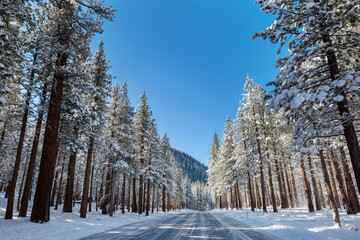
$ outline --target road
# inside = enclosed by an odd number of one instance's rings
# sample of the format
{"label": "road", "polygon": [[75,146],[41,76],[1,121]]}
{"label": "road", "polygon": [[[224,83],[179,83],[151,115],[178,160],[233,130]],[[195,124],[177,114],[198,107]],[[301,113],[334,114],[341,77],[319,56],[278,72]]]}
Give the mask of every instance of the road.
{"label": "road", "polygon": [[99,233],[81,239],[84,240],[112,240],[129,239],[152,240],[165,240],[169,239],[173,240],[188,239],[223,239],[266,240],[275,239],[253,230],[250,226],[220,214],[214,214],[207,212],[198,212],[186,212],[173,215],[169,215],[157,220],[138,222],[119,227],[106,232]]}

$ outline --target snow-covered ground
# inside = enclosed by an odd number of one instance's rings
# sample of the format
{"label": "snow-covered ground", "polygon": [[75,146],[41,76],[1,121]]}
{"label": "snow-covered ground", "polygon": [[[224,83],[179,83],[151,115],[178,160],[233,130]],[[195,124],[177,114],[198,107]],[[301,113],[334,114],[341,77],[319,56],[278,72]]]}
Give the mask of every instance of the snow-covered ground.
{"label": "snow-covered ground", "polygon": [[[14,211],[14,218],[11,220],[5,220],[4,217],[6,209],[6,199],[4,199],[4,193],[0,192],[0,239],[3,240],[24,239],[45,240],[65,240],[76,239],[104,231],[110,230],[120,226],[140,221],[152,221],[162,217],[164,214],[171,215],[179,213],[181,211],[171,211],[167,213],[160,212],[152,214],[146,218],[144,214],[139,219],[137,214],[126,212],[125,216],[119,211],[115,212],[113,217],[109,217],[108,215],[102,215],[101,212],[95,212],[95,205],[93,211],[87,214],[87,218],[85,219],[79,217],[79,204],[77,204],[73,210],[73,213],[63,213],[61,205],[57,211],[51,208],[51,221],[44,224],[37,224],[29,221],[29,216],[25,218],[16,217],[18,213]],[[17,199],[15,199],[15,207],[16,203]],[[29,211],[27,215],[31,215]]]}
{"label": "snow-covered ground", "polygon": [[284,210],[280,209],[278,213],[273,213],[271,207],[268,214],[264,214],[261,209],[251,213],[250,209],[240,210],[212,210],[213,215],[222,214],[253,227],[254,230],[262,232],[267,235],[280,239],[334,239],[355,240],[360,239],[360,214],[354,215],[348,215],[344,210],[340,210],[340,218],[342,226],[341,229],[333,225],[333,216],[332,211],[328,209],[311,213],[310,214],[306,208],[296,209],[288,209]]}

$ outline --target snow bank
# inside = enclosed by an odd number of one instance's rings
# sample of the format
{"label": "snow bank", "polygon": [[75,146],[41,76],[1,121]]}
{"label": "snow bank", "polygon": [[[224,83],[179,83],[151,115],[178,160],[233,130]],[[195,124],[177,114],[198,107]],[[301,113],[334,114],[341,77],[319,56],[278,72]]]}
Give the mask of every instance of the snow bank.
{"label": "snow bank", "polygon": [[307,209],[303,208],[299,209],[279,209],[279,213],[273,213],[271,207],[268,214],[264,214],[261,210],[256,210],[256,212],[251,212],[250,209],[238,210],[214,210],[210,212],[215,216],[219,214],[225,215],[253,227],[254,230],[259,231],[279,239],[347,239],[351,240],[360,239],[360,214],[356,215],[349,215],[343,210],[339,210],[342,227],[341,229],[333,225],[333,215],[331,210],[327,209],[313,213],[309,213]]}

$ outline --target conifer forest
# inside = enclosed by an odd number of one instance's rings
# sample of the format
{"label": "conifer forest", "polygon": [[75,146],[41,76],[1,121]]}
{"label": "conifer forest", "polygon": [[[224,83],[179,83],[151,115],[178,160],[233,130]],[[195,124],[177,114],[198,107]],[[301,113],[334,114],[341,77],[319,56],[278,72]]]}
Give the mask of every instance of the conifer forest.
{"label": "conifer forest", "polygon": [[[237,0],[221,3],[217,1],[191,1],[55,0],[0,0],[0,239],[285,239],[360,239],[360,44],[360,0],[256,0],[248,1]],[[203,12],[206,5],[215,5],[213,12],[230,16],[232,10],[223,11],[222,4],[233,5],[244,7],[256,8],[257,18],[266,17],[266,22],[246,21],[246,17],[239,17],[247,26],[254,25],[259,29],[246,37],[253,46],[269,46],[266,54],[270,54],[275,72],[264,80],[259,74],[264,66],[256,63],[258,71],[243,69],[248,75],[237,76],[237,108],[219,117],[226,122],[221,133],[214,124],[210,129],[204,122],[215,122],[206,110],[218,108],[229,109],[208,103],[204,100],[200,111],[196,102],[188,103],[194,98],[202,99],[205,95],[199,91],[191,96],[185,94],[180,81],[164,77],[159,85],[140,85],[135,77],[126,79],[113,73],[129,71],[133,56],[126,67],[118,67],[116,56],[127,53],[109,41],[136,31],[135,25],[117,35],[116,22],[127,22],[126,8],[115,9],[119,5],[134,4],[141,12],[166,6],[180,15],[189,10],[184,6],[192,6],[191,10]],[[205,149],[208,159],[198,159],[196,151],[187,152],[187,141],[200,151],[196,136],[189,136],[187,123],[171,128],[171,121],[177,114],[184,115],[204,133],[211,132]],[[160,104],[157,98],[166,86],[165,81],[173,84],[172,98],[182,97],[186,113],[173,105],[164,115],[161,108],[174,103],[172,99],[163,98]],[[169,29],[152,33],[164,39],[157,47],[170,51],[164,42],[181,41],[181,34],[170,36],[181,29]],[[201,83],[214,88],[226,87],[226,81],[220,79],[215,83],[210,80]],[[199,61],[192,67],[211,74],[216,70],[204,66]],[[162,59],[165,72],[172,61],[170,53]],[[145,62],[153,69],[158,56],[150,56]],[[214,99],[219,102],[228,94],[219,90]],[[248,55],[244,50],[242,65],[236,68],[246,68]],[[180,57],[188,43],[185,35],[183,47],[177,50]],[[135,67],[137,75],[152,71]],[[204,29],[197,29],[194,21],[196,35],[202,36]],[[135,86],[142,91],[133,99]],[[192,49],[192,56],[197,59],[198,50]],[[197,83],[193,82],[185,88],[196,88]],[[130,21],[139,21],[140,13]],[[216,21],[203,18],[201,23]],[[151,43],[156,38],[142,40]],[[221,50],[224,43],[215,47]],[[182,135],[173,134],[179,129]],[[155,95],[154,88],[161,89]]]}

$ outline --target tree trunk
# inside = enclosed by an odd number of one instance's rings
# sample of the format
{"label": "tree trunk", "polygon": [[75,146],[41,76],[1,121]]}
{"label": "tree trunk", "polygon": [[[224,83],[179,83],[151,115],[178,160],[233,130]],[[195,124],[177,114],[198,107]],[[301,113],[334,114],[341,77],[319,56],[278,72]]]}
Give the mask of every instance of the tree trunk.
{"label": "tree trunk", "polygon": [[278,185],[280,196],[281,208],[287,208],[286,205],[286,201],[283,190],[283,186],[282,182],[280,169],[278,160],[277,159],[277,155],[276,150],[274,145],[274,153],[275,167],[277,175]]}
{"label": "tree trunk", "polygon": [[111,187],[112,174],[112,170],[108,169],[105,186],[105,192],[103,196],[101,201],[102,203],[101,208],[102,210],[102,214],[106,214],[108,213],[108,209],[107,206],[109,202]]}
{"label": "tree trunk", "polygon": [[354,211],[355,214],[360,211],[359,201],[358,200],[356,190],[354,186],[353,180],[351,174],[346,157],[346,155],[343,147],[340,147],[340,155],[342,162],[344,172],[349,199],[352,204]]}
{"label": "tree trunk", "polygon": [[274,190],[272,177],[271,166],[270,161],[269,154],[267,155],[268,161],[268,174],[269,182],[271,197],[271,201],[273,208],[273,212],[278,212],[276,203],[275,194]]}
{"label": "tree trunk", "polygon": [[54,182],[53,184],[51,197],[50,206],[54,206],[55,204],[55,199],[57,187],[58,171],[56,171]]}
{"label": "tree trunk", "polygon": [[164,185],[163,187],[163,192],[162,196],[163,194],[162,199],[162,211],[165,212],[166,212],[166,189]]}
{"label": "tree trunk", "polygon": [[153,184],[153,188],[152,199],[152,209],[151,213],[154,213],[155,199],[155,184]]}
{"label": "tree trunk", "polygon": [[295,181],[293,168],[290,162],[291,179],[292,181],[293,190],[295,201],[295,205],[298,209],[299,207],[299,203],[297,191],[296,187],[296,183]]}
{"label": "tree trunk", "polygon": [[354,212],[354,211],[349,204],[349,200],[345,190],[342,176],[339,164],[336,158],[332,149],[330,149],[330,158],[332,162],[333,169],[335,173],[336,179],[338,183],[339,188],[341,197],[343,202],[344,207],[346,210],[347,214],[353,214]]}
{"label": "tree trunk", "polygon": [[143,184],[143,195],[142,202],[143,200],[142,205],[142,213],[145,212],[146,206],[145,207],[146,203],[146,184],[147,186],[146,181],[144,181]]}
{"label": "tree trunk", "polygon": [[26,158],[26,163],[25,161],[24,169],[21,182],[18,196],[17,207],[17,211],[19,211],[20,199],[22,192],[24,180],[27,166],[28,160],[28,158]]}
{"label": "tree trunk", "polygon": [[287,171],[287,167],[285,161],[284,162],[284,170],[286,181],[286,183],[288,191],[290,202],[291,209],[292,208],[294,208],[293,196],[291,190],[290,183]]}
{"label": "tree trunk", "polygon": [[303,159],[302,158],[300,163],[302,174],[303,180],[305,191],[306,198],[308,203],[308,208],[309,212],[314,212],[314,208],[313,203],[311,197],[311,189],[307,179],[306,172]]}
{"label": "tree trunk", "polygon": [[233,209],[233,196],[232,187],[230,187],[230,207],[232,211]]}
{"label": "tree trunk", "polygon": [[61,201],[62,191],[62,184],[63,176],[64,166],[63,164],[61,171],[59,183],[59,186],[57,194],[55,208],[53,209],[57,210],[58,208],[59,202]]}
{"label": "tree trunk", "polygon": [[159,212],[159,202],[160,204],[159,197],[159,189],[157,192],[157,199],[156,204],[157,212]]}
{"label": "tree trunk", "polygon": [[[344,129],[344,133],[350,155],[351,160],[353,167],[358,188],[360,193],[360,148],[358,140],[353,122],[351,119],[347,119],[347,121],[343,121],[342,125]],[[337,80],[337,77],[340,73],[338,66],[337,59],[334,51],[330,46],[326,54],[331,78],[333,81]],[[345,92],[343,88],[337,88],[336,91],[338,93],[343,97],[343,100],[339,102],[336,102],[339,112],[340,116],[346,116],[350,114],[350,112]],[[332,45],[329,33],[324,32],[322,38],[324,43],[328,43]]]}
{"label": "tree trunk", "polygon": [[[56,65],[50,99],[49,102],[48,115],[45,129],[43,145],[40,167],[34,201],[30,221],[37,223],[41,223],[50,221],[50,201],[51,189],[54,176],[54,172],[56,164],[57,154],[58,149],[57,144],[61,108],[63,92],[64,81],[67,77],[66,71],[63,70],[66,65],[68,57],[67,51],[63,51],[57,55]],[[68,26],[67,30],[60,30],[59,35],[60,35],[59,42],[67,49],[72,28]],[[62,11],[64,6],[60,6],[58,10]],[[70,13],[69,16],[63,16],[66,18],[72,17]],[[66,28],[58,28],[62,29]]]}
{"label": "tree trunk", "polygon": [[[77,155],[77,150],[73,151],[72,152],[69,159],[68,170],[66,186],[65,194],[65,198],[63,208],[63,212],[72,212],[72,205],[74,189],[75,172],[75,168]],[[77,137],[77,128],[76,130],[76,139]]]}
{"label": "tree trunk", "polygon": [[129,213],[130,211],[130,202],[131,188],[131,180],[129,175],[128,185],[128,189],[127,202],[127,209]]}
{"label": "tree trunk", "polygon": [[89,201],[89,207],[88,211],[91,212],[92,210],[92,198],[93,200],[92,195],[93,185],[94,169],[94,164],[92,165],[91,176],[90,186]]}
{"label": "tree trunk", "polygon": [[32,187],[34,170],[36,162],[36,158],[38,150],[39,140],[40,140],[41,126],[42,124],[44,111],[43,110],[43,106],[46,100],[47,89],[48,84],[46,82],[43,87],[42,97],[40,103],[38,112],[38,116],[35,129],[35,133],[32,146],[27,174],[25,184],[24,191],[23,195],[21,199],[21,205],[19,213],[19,217],[26,217],[27,214],[28,202],[30,198],[31,194],[31,189]]}
{"label": "tree trunk", "polygon": [[234,188],[234,196],[235,200],[234,198],[235,204],[236,209],[239,209],[238,201],[238,197],[236,187],[236,183],[233,188]]}
{"label": "tree trunk", "polygon": [[340,219],[339,215],[338,210],[336,207],[334,198],[330,183],[329,176],[327,170],[325,159],[323,155],[323,150],[319,150],[319,152],[321,163],[322,169],[324,176],[325,184],[326,188],[330,201],[330,205],[333,211],[334,217],[334,223],[340,227],[341,227]]}
{"label": "tree trunk", "polygon": [[125,201],[126,185],[126,176],[124,172],[123,177],[122,193],[121,199],[122,213],[123,214],[125,214]]}
{"label": "tree trunk", "polygon": [[[30,75],[30,84],[29,88],[27,92],[24,111],[21,127],[19,139],[15,161],[15,163],[12,175],[10,188],[8,190],[8,198],[6,211],[5,215],[5,219],[12,219],[13,213],[14,198],[17,180],[21,159],[23,148],[25,137],[26,130],[30,104],[35,72],[35,68],[33,68]],[[33,58],[33,67],[35,66],[37,59],[37,51],[35,51]]]}
{"label": "tree trunk", "polygon": [[98,210],[98,196],[99,198],[98,193],[98,186],[96,183],[95,194],[96,208],[96,213]]}
{"label": "tree trunk", "polygon": [[251,211],[253,211],[254,213],[255,209],[255,204],[254,197],[252,193],[252,191],[251,180],[249,171],[247,171],[248,177],[248,181],[249,197],[250,199]]}
{"label": "tree trunk", "polygon": [[236,186],[237,192],[238,194],[239,208],[242,209],[242,202],[241,195],[239,191],[239,186],[237,181]]}
{"label": "tree trunk", "polygon": [[341,208],[340,203],[340,202],[336,185],[334,173],[333,174],[331,163],[329,157],[327,163],[329,170],[328,169],[330,178],[332,191],[335,202],[336,209],[337,208]]}
{"label": "tree trunk", "polygon": [[138,207],[139,214],[142,214],[143,206],[142,201],[143,203],[143,177],[144,176],[140,175],[139,180],[139,192]]}
{"label": "tree trunk", "polygon": [[85,175],[83,188],[83,192],[80,210],[80,217],[82,218],[86,218],[87,208],[88,197],[89,189],[89,185],[91,166],[92,159],[94,144],[94,137],[92,136],[90,136],[90,140],[89,145],[87,158],[86,165]]}
{"label": "tree trunk", "polygon": [[308,154],[308,160],[309,168],[311,176],[313,188],[315,199],[316,210],[321,210],[321,204],[319,194],[319,192],[317,188],[317,184],[316,180],[315,173],[312,163],[312,160],[310,154]]}
{"label": "tree trunk", "polygon": [[256,196],[257,208],[260,209],[261,209],[261,199],[258,183],[256,177],[255,180],[255,186]]}
{"label": "tree trunk", "polygon": [[114,203],[115,198],[116,182],[116,175],[115,171],[112,171],[111,184],[111,190],[110,199],[109,216],[111,217],[113,216],[114,208],[115,201]]}
{"label": "tree trunk", "polygon": [[150,179],[148,179],[147,182],[147,196],[146,200],[147,198],[146,209],[146,216],[149,216],[150,204]]}
{"label": "tree trunk", "polygon": [[[257,147],[259,156],[260,166],[260,183],[261,187],[262,201],[263,212],[267,213],[266,199],[265,184],[263,169],[263,160],[261,147],[258,130],[258,127],[256,127],[256,131]],[[255,117],[255,113],[254,111],[254,115]]]}
{"label": "tree trunk", "polygon": [[285,200],[285,204],[286,208],[289,208],[289,205],[287,192],[288,192],[286,188],[286,184],[283,170],[283,166],[282,166],[281,162],[279,162],[280,170],[280,174],[282,181],[283,187],[282,185],[284,200]]}
{"label": "tree trunk", "polygon": [[323,208],[326,208],[325,200],[321,184],[320,180],[319,183],[320,195]]}
{"label": "tree trunk", "polygon": [[135,213],[137,212],[137,208],[136,193],[136,179],[134,176],[133,181],[133,187],[132,185],[133,189],[132,204],[132,212],[136,212]]}

